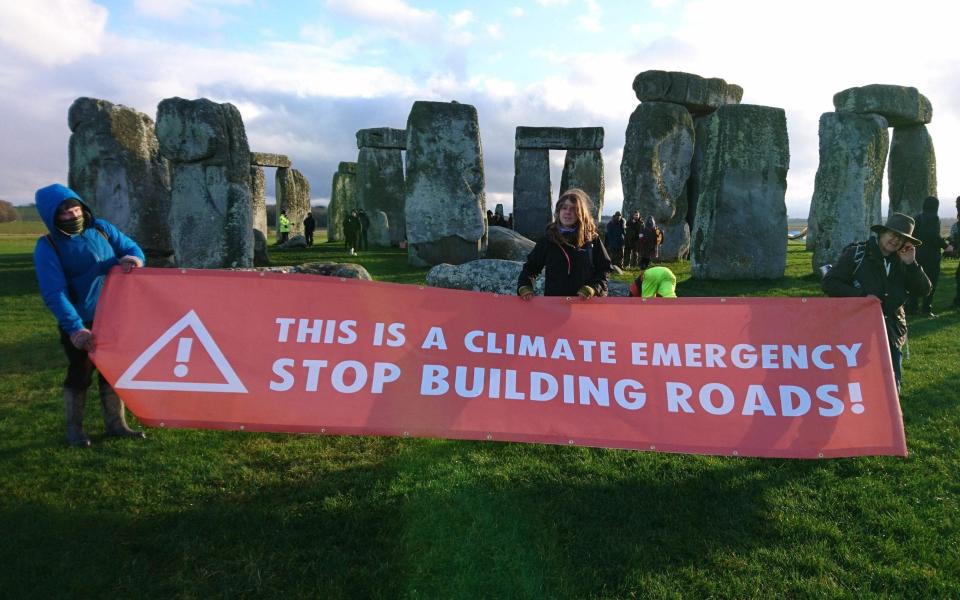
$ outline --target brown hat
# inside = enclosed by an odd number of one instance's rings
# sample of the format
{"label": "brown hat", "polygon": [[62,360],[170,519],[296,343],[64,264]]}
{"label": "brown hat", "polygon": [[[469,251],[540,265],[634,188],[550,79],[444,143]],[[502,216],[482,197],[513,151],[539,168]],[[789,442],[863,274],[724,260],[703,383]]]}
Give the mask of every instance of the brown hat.
{"label": "brown hat", "polygon": [[885,231],[889,230],[902,236],[916,246],[923,245],[920,240],[912,236],[915,225],[914,219],[904,214],[900,213],[894,212],[888,218],[885,224],[881,225],[873,225],[870,229],[878,235]]}

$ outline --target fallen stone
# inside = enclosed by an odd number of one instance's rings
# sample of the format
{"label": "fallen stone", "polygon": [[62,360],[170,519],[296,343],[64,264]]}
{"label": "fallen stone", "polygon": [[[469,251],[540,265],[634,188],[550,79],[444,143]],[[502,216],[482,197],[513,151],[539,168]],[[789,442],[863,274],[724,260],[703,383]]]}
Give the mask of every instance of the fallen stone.
{"label": "fallen stone", "polygon": [[274,248],[281,249],[295,249],[306,248],[308,247],[305,236],[301,234],[291,236],[286,242],[280,244],[276,244]]}
{"label": "fallen stone", "polygon": [[254,268],[242,268],[233,270],[290,274],[288,273],[336,277],[347,279],[358,279],[368,281],[373,280],[368,271],[361,265],[353,263],[341,263],[316,262],[294,265]]}
{"label": "fallen stone", "polygon": [[[480,259],[458,265],[446,264],[440,264],[433,267],[428,273],[426,279],[427,285],[433,287],[495,293],[503,295],[516,296],[517,282],[523,266],[523,262],[494,259]],[[543,295],[543,275],[541,274],[535,284],[535,294]]]}
{"label": "fallen stone", "polygon": [[668,102],[685,106],[691,113],[698,114],[709,113],[724,105],[739,104],[742,98],[743,90],[740,86],[728,83],[720,78],[704,78],[690,73],[655,70],[650,70],[638,74],[634,79],[633,88],[640,102]]}
{"label": "fallen stone", "polygon": [[534,247],[536,243],[513,230],[498,226],[491,226],[488,230],[488,242],[486,259],[497,259],[524,262]]}
{"label": "fallen stone", "polygon": [[844,113],[877,114],[884,117],[891,127],[927,124],[932,120],[932,106],[929,100],[915,88],[902,86],[881,84],[873,84],[865,86],[849,88],[834,95],[833,102],[836,111]]}

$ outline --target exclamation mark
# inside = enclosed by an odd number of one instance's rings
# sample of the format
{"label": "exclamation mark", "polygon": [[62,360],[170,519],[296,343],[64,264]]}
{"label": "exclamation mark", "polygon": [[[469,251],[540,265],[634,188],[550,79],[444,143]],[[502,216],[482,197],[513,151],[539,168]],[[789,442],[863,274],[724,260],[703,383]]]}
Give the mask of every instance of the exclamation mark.
{"label": "exclamation mark", "polygon": [[855,414],[862,414],[865,410],[862,397],[860,385],[859,383],[849,383],[848,388],[851,405],[850,410]]}
{"label": "exclamation mark", "polygon": [[192,338],[188,338],[180,338],[176,358],[177,364],[174,370],[174,374],[178,377],[183,377],[187,375],[189,371],[188,367],[185,363],[189,361],[192,344]]}

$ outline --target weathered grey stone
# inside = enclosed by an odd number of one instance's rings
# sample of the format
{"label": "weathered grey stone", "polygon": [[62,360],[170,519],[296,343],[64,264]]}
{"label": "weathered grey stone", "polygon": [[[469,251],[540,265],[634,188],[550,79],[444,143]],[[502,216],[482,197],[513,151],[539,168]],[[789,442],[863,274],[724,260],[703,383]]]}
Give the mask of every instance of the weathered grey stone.
{"label": "weathered grey stone", "polygon": [[789,166],[789,148],[785,114],[783,109],[751,105],[728,105],[721,107],[710,116],[705,128],[704,169],[691,246],[691,264],[693,277],[700,279],[770,279],[782,277],[786,268],[787,220],[785,203],[786,177]]}
{"label": "weathered grey stone", "polygon": [[624,282],[612,280],[608,282],[608,296],[613,297],[630,297],[630,284]]}
{"label": "weathered grey stone", "polygon": [[603,206],[605,188],[603,159],[599,150],[567,150],[565,158],[565,162],[561,177],[560,191],[561,195],[568,189],[579,188],[588,194],[592,203],[592,215],[595,222],[599,222]]}
{"label": "weathered grey stone", "polygon": [[299,265],[290,265],[270,267],[234,269],[241,271],[251,271],[287,274],[291,273],[357,279],[369,281],[373,280],[368,271],[361,265],[353,263],[312,262]]}
{"label": "weathered grey stone", "polygon": [[343,241],[343,223],[344,219],[356,205],[356,163],[348,162],[341,162],[333,178],[330,202],[327,213],[327,224],[328,242]]}
{"label": "weathered grey stone", "polygon": [[354,263],[338,263],[317,262],[313,263],[306,263],[298,266],[294,272],[345,278],[359,279],[369,281],[373,280],[368,271],[362,265]]}
{"label": "weathered grey stone", "polygon": [[406,150],[406,130],[384,127],[378,128],[360,129],[356,134],[357,144],[358,148],[372,148]]}
{"label": "weathered grey stone", "polygon": [[251,165],[264,167],[287,168],[291,167],[292,165],[290,158],[284,155],[268,153],[251,152]]}
{"label": "weathered grey stone", "polygon": [[368,243],[373,246],[382,247],[387,247],[391,245],[391,232],[389,218],[387,214],[381,210],[369,212],[370,226],[370,230],[368,236]]}
{"label": "weathered grey stone", "polygon": [[556,127],[525,127],[521,126],[516,128],[515,140],[516,148],[521,149],[559,149],[564,150],[571,149],[598,150],[603,148],[604,138],[604,129],[600,127],[568,128]]}
{"label": "weathered grey stone", "polygon": [[689,226],[689,231],[692,231],[696,213],[697,204],[702,187],[703,174],[705,165],[704,158],[705,141],[707,137],[707,126],[710,115],[693,117],[695,139],[694,150],[691,161],[690,174],[686,189],[686,220]]}
{"label": "weathered grey stone", "polygon": [[513,226],[515,231],[528,238],[536,240],[543,236],[546,227],[552,220],[553,216],[549,158],[549,149],[520,149],[515,150],[515,167],[513,197]]}
{"label": "weathered grey stone", "polygon": [[297,169],[280,168],[276,169],[275,186],[277,214],[283,209],[290,220],[290,237],[303,235],[304,231],[303,221],[310,210],[310,185],[304,175]]}
{"label": "weathered grey stone", "polygon": [[[522,262],[496,259],[479,259],[458,265],[440,264],[433,267],[428,273],[426,279],[427,285],[433,287],[495,293],[503,295],[516,295],[517,283],[523,264]],[[543,274],[536,280],[535,294],[543,295]]]}
{"label": "weathered grey stone", "polygon": [[659,249],[659,256],[658,260],[666,262],[671,262],[684,259],[689,256],[691,237],[689,226],[686,220],[685,215],[681,217],[678,213],[673,222],[660,225],[664,235],[663,242]]}
{"label": "weathered grey stone", "polygon": [[168,162],[160,154],[153,120],[134,109],[102,100],[81,97],[74,101],[68,112],[68,120],[72,133],[69,144],[69,186],[81,196],[97,216],[105,218],[138,242],[147,256],[148,264],[163,263],[174,253],[168,220],[170,208],[170,178]]}
{"label": "weathered grey stone", "polygon": [[488,230],[488,243],[486,259],[497,259],[524,262],[535,245],[534,242],[515,231],[504,227],[492,226]]}
{"label": "weathered grey stone", "polygon": [[178,267],[198,268],[249,267],[253,262],[253,217],[250,175],[250,152],[242,119],[238,110],[232,104],[218,104],[206,99],[192,100],[169,98],[159,103],[156,131],[161,153],[171,162],[171,202],[170,217],[171,237]]}
{"label": "weathered grey stone", "polygon": [[881,222],[881,193],[884,165],[889,145],[887,121],[879,115],[829,112],[821,116],[819,124],[819,161],[810,213],[816,217],[808,222],[808,235],[813,237],[812,271],[818,272],[820,266],[835,263],[844,247],[851,243],[868,238],[871,225]]}
{"label": "weathered grey stone", "polygon": [[466,104],[416,101],[407,122],[408,142],[406,157],[406,196],[405,211],[408,245],[408,260],[413,265],[424,266],[447,262],[457,264],[478,258],[485,252],[486,235],[484,177],[482,154],[477,113],[474,107]]}
{"label": "weathered grey stone", "polygon": [[258,229],[254,229],[254,256],[253,263],[255,267],[267,266],[270,264],[268,252],[268,241],[265,233]]}
{"label": "weathered grey stone", "polygon": [[388,149],[363,147],[359,151],[356,166],[356,205],[371,214],[380,211],[385,212],[390,226],[388,244],[398,245],[400,241],[406,238],[406,231],[404,210],[405,196],[405,187],[402,155],[400,149]]}
{"label": "weathered grey stone", "polygon": [[303,234],[297,234],[289,238],[286,242],[276,245],[276,249],[299,249],[308,247],[306,239]]}
{"label": "weathered grey stone", "polygon": [[889,213],[898,212],[913,216],[921,213],[923,200],[929,196],[937,196],[936,156],[932,139],[925,125],[894,127],[890,145],[888,179]]}
{"label": "weathered grey stone", "polygon": [[634,79],[633,88],[639,101],[669,102],[682,105],[692,113],[699,114],[711,112],[721,106],[740,103],[744,91],[739,85],[729,84],[721,78],[704,78],[694,74],[656,70],[639,73]]}
{"label": "weathered grey stone", "polygon": [[895,85],[872,84],[866,86],[849,88],[834,95],[833,102],[836,112],[866,114],[877,114],[883,116],[891,127],[926,124],[932,120],[932,106],[929,100],[915,88]]}
{"label": "weathered grey stone", "polygon": [[621,167],[621,177],[624,199],[622,211],[626,216],[637,210],[644,216],[653,216],[659,224],[670,222],[676,213],[678,202],[684,202],[685,186],[689,176],[694,148],[694,129],[692,116],[687,109],[676,104],[661,102],[642,102],[632,114],[627,129]]}
{"label": "weathered grey stone", "polygon": [[251,193],[253,217],[253,225],[254,229],[262,232],[264,236],[268,236],[267,212],[265,198],[265,174],[263,168],[255,165],[251,165],[250,170]]}

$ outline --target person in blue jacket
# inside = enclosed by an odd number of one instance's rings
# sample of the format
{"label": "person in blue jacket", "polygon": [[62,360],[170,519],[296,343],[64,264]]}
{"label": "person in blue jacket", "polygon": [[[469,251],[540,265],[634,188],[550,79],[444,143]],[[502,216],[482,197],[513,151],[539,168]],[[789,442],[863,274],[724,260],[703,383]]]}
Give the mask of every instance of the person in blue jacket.
{"label": "person in blue jacket", "polygon": [[[87,391],[95,368],[88,355],[95,345],[91,329],[94,319],[98,300],[108,272],[114,265],[120,265],[125,273],[144,264],[144,254],[137,244],[107,221],[94,217],[91,210],[73,190],[60,184],[53,184],[36,191],[36,207],[49,232],[37,240],[34,252],[34,262],[42,299],[58,321],[60,339],[68,359],[67,374],[63,384],[68,444],[77,447],[90,447],[90,440],[83,429],[83,415]],[[123,403],[101,373],[99,380],[101,407],[107,436],[145,438],[145,433],[130,429],[125,420]]]}

